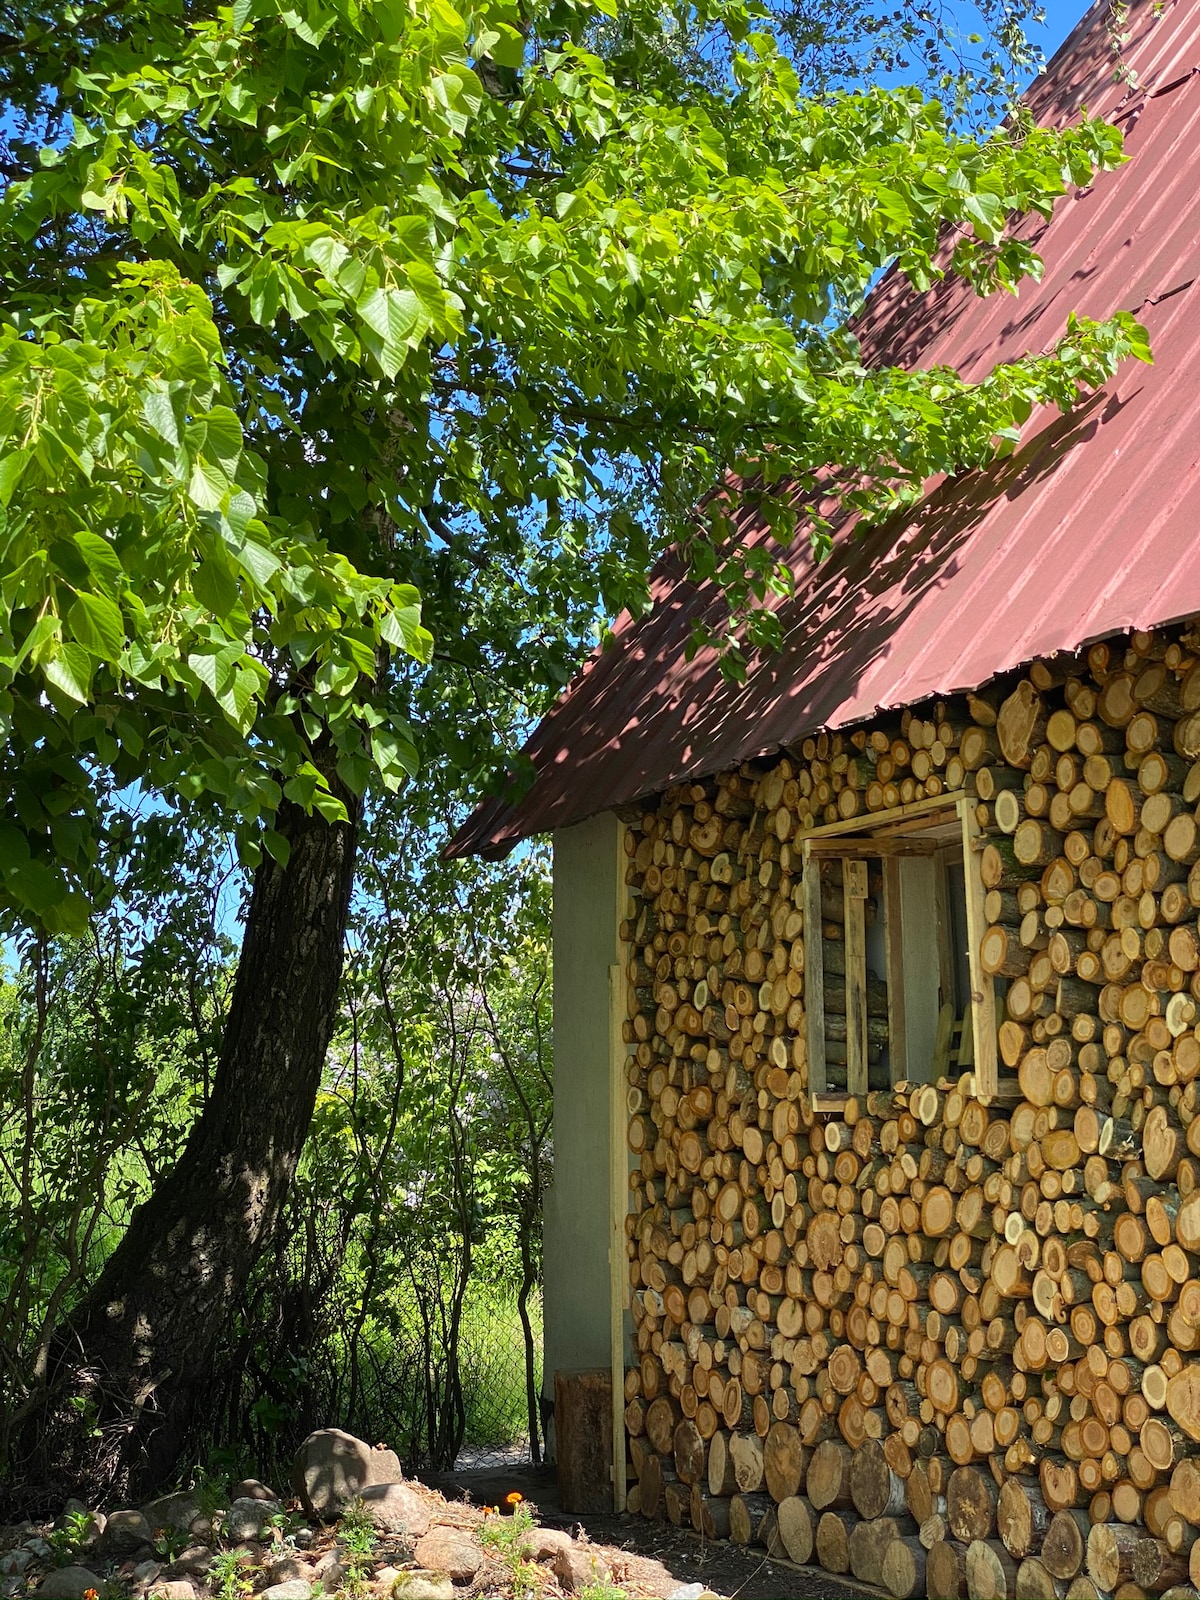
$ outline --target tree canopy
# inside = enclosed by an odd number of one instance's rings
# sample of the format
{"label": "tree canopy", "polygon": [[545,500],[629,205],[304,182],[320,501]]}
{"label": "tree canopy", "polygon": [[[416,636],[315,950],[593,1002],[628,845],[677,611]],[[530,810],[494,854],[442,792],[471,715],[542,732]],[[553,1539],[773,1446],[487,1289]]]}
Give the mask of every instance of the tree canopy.
{"label": "tree canopy", "polygon": [[416,764],[414,714],[437,758],[479,767],[475,673],[561,684],[595,613],[646,605],[649,562],[671,539],[685,538],[697,573],[718,572],[750,640],[771,638],[771,613],[754,608],[787,574],[770,554],[749,560],[693,508],[731,470],[767,462],[775,481],[803,484],[824,467],[874,516],[915,495],[928,475],[981,462],[1045,399],[1066,406],[1145,342],[1130,318],[1067,325],[1058,351],[1003,368],[981,382],[865,367],[847,323],[876,274],[893,260],[918,284],[932,278],[944,225],[960,229],[950,265],[982,289],[1015,287],[1037,259],[1005,230],[1011,212],[1039,210],[1121,157],[1118,133],[1089,119],[1057,134],[1014,123],[983,139],[954,130],[942,106],[913,88],[805,95],[780,19],[744,0],[681,7],[611,1],[235,0],[59,1],[9,12],[0,45],[0,94],[10,106],[0,213],[0,693],[6,821],[0,832],[1,902],[17,923],[70,932],[111,888],[101,849],[104,790],[138,783],[177,805],[215,806],[237,832],[245,860],[289,852],[273,821],[282,798],[336,818],[373,777],[396,790]]}

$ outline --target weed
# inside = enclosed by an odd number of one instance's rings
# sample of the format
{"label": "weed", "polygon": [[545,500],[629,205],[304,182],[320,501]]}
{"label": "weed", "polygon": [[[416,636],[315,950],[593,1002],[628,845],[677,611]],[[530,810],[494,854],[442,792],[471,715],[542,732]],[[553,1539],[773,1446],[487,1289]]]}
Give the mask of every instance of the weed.
{"label": "weed", "polygon": [[216,1600],[242,1600],[253,1592],[255,1568],[244,1564],[237,1550],[223,1550],[214,1555],[209,1572],[209,1581]]}
{"label": "weed", "polygon": [[68,1513],[63,1519],[62,1526],[51,1531],[48,1538],[56,1565],[60,1567],[70,1565],[76,1555],[87,1543],[93,1527],[91,1514],[85,1511]]}
{"label": "weed", "polygon": [[361,1600],[366,1593],[370,1564],[374,1554],[376,1540],[374,1527],[360,1499],[343,1510],[337,1536],[340,1562],[344,1577],[339,1592],[351,1600]]}
{"label": "weed", "polygon": [[533,1510],[526,1501],[516,1499],[511,1517],[487,1516],[478,1533],[480,1544],[495,1551],[507,1568],[514,1600],[537,1600],[541,1593],[541,1581],[537,1567],[528,1560],[529,1536],[535,1525]]}
{"label": "weed", "polygon": [[170,1562],[175,1560],[189,1542],[189,1534],[184,1530],[169,1526],[155,1530],[153,1538],[153,1546],[157,1555]]}
{"label": "weed", "polygon": [[602,1580],[595,1580],[577,1592],[577,1600],[631,1600],[625,1591]]}

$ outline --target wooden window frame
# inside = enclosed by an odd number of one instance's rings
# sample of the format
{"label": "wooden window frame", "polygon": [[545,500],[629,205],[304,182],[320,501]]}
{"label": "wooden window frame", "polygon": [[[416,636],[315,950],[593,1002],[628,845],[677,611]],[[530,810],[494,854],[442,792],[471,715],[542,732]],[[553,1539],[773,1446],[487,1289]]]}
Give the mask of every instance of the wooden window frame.
{"label": "wooden window frame", "polygon": [[[971,1019],[976,1097],[986,1104],[996,1100],[998,1089],[997,1007],[993,979],[980,968],[979,949],[985,928],[983,883],[979,872],[980,830],[971,798],[963,795],[931,799],[826,825],[802,835],[805,932],[805,997],[809,1090],[814,1111],[839,1113],[849,1102],[863,1100],[867,1092],[867,996],[864,965],[852,959],[852,949],[865,951],[866,857],[884,860],[884,908],[892,1083],[910,1081],[906,1054],[904,944],[900,915],[901,861],[905,856],[932,856],[961,842],[965,889]],[[828,1090],[826,1074],[823,940],[810,932],[821,925],[820,873],[809,866],[835,857],[843,862],[843,908],[846,928],[847,1086],[844,1092]],[[940,975],[948,973],[947,918],[944,900],[934,920],[941,947],[938,957]],[[945,874],[933,874],[934,895],[945,895]],[[861,966],[865,981],[852,982]]]}

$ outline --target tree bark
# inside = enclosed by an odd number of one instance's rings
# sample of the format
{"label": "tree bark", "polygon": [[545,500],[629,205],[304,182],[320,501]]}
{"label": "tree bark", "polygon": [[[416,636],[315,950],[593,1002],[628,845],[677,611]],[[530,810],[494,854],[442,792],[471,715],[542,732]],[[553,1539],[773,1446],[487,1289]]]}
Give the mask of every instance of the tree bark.
{"label": "tree bark", "polygon": [[329,782],[347,809],[349,822],[332,824],[285,801],[275,825],[291,846],[286,868],[267,856],[256,870],[238,969],[212,1094],[176,1163],[137,1212],[95,1285],[58,1331],[43,1391],[24,1431],[29,1479],[103,1497],[151,1492],[169,1480],[204,1395],[216,1342],[278,1220],[309,1129],[335,1016],[349,902],[354,878],[359,802],[331,774]]}

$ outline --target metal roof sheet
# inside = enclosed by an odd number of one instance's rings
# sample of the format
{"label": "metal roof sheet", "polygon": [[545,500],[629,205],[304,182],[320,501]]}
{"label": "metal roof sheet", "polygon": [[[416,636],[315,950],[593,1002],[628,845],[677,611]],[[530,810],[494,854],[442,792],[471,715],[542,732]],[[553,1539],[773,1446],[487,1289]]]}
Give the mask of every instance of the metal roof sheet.
{"label": "metal roof sheet", "polygon": [[[1200,4],[1138,0],[1132,8],[1123,79],[1115,82],[1105,0],[1098,0],[1026,97],[1040,122],[1063,123],[1083,106],[1124,126],[1128,162],[1060,203],[1051,219],[1024,222],[1045,263],[1044,279],[1013,296],[976,297],[959,281],[917,295],[894,273],[875,291],[860,330],[865,350],[877,362],[952,366],[975,378],[1002,360],[1052,345],[1071,310],[1100,319],[1120,307],[1135,311],[1150,330],[1156,365],[1126,364],[1114,380],[1068,418],[1046,411],[1031,419],[1017,455],[933,488],[911,516],[860,541],[839,537],[829,558],[817,567],[803,542],[792,555],[797,591],[782,607],[783,647],[754,657],[743,686],[726,683],[712,651],[685,658],[693,615],[721,605],[720,597],[684,581],[674,557],[662,562],[653,580],[654,610],[643,619],[619,618],[612,646],[592,658],[539,725],[525,748],[538,776],[522,800],[482,803],[450,845],[449,854],[505,853],[519,840],[769,753],[813,730],[851,725],[882,711],[976,686],[1017,665],[1130,628],[1148,628],[1200,612],[1200,285]],[[763,530],[743,512],[741,535],[753,542]]]}

